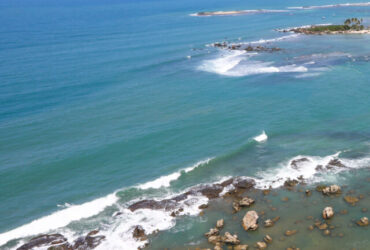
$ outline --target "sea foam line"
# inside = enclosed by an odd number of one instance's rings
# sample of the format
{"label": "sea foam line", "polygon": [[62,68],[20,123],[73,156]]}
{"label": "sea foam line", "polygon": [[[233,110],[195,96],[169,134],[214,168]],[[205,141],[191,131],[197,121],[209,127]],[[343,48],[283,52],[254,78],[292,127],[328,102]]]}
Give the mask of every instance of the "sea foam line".
{"label": "sea foam line", "polygon": [[249,60],[250,56],[251,57],[257,54],[255,53],[248,53],[244,51],[225,51],[220,54],[220,56],[214,59],[205,60],[196,68],[199,70],[226,76],[238,77],[259,74],[278,73],[307,72],[308,70],[305,66],[293,64],[280,66],[274,66],[272,62],[265,62]]}
{"label": "sea foam line", "polygon": [[297,9],[295,10],[304,9],[313,9],[328,8],[345,7],[363,7],[370,6],[370,2],[365,2],[361,3],[353,3],[335,4],[328,5],[310,6],[305,6],[291,7],[287,7],[287,9]]}
{"label": "sea foam line", "polygon": [[142,189],[147,189],[152,188],[157,189],[163,187],[169,187],[171,182],[177,180],[182,174],[183,173],[188,173],[192,171],[200,166],[208,164],[208,163],[215,158],[212,157],[198,162],[192,166],[182,169],[177,172],[164,176],[162,176],[152,181],[147,182],[143,184],[138,185],[137,188]]}
{"label": "sea foam line", "polygon": [[234,15],[253,14],[272,13],[279,13],[290,12],[287,10],[273,10],[265,9],[262,9],[258,10],[249,10],[223,11],[215,11],[199,12],[190,14],[190,16],[219,16]]}
{"label": "sea foam line", "polygon": [[103,211],[107,207],[117,202],[118,198],[115,192],[104,197],[96,199],[92,201],[84,203],[80,205],[72,205],[67,208],[60,210],[49,215],[33,221],[29,223],[4,233],[0,234],[0,246],[5,244],[11,240],[16,239],[48,232],[48,231],[67,226],[70,222],[79,220],[93,216]]}

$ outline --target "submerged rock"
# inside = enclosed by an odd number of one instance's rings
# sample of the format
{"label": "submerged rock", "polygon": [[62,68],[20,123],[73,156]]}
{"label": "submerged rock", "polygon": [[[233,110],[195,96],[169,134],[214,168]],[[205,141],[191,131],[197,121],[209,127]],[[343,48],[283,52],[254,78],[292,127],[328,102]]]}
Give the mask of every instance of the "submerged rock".
{"label": "submerged rock", "polygon": [[332,207],[327,207],[323,210],[322,215],[322,217],[325,219],[329,219],[333,217],[334,215],[334,211]]}
{"label": "submerged rock", "polygon": [[259,216],[258,216],[257,212],[252,210],[253,211],[248,211],[244,217],[243,216],[242,224],[243,228],[247,231],[248,230],[256,230],[258,227],[258,220]]}
{"label": "submerged rock", "polygon": [[350,196],[345,196],[344,199],[346,202],[352,205],[354,205],[360,200],[356,197]]}
{"label": "submerged rock", "polygon": [[285,235],[287,236],[291,236],[297,233],[299,231],[295,230],[286,230]]}
{"label": "submerged rock", "polygon": [[142,227],[143,226],[138,225],[137,227],[136,225],[133,231],[133,237],[141,240],[146,240],[146,236],[145,231]]}

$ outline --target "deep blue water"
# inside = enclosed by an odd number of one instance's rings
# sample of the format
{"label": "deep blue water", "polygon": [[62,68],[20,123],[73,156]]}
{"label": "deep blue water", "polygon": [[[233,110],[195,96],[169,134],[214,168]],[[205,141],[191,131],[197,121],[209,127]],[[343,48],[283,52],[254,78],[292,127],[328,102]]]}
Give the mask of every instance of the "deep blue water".
{"label": "deep blue water", "polygon": [[[363,17],[365,24],[370,25],[370,7],[351,7],[297,10],[286,9],[292,6],[320,5],[338,3],[331,1],[162,1],[45,1],[35,0],[25,1],[3,0],[0,5],[0,233],[14,229],[62,209],[56,205],[71,204],[83,204],[122,189],[107,204],[107,209],[91,213],[100,218],[135,198],[176,192],[197,184],[216,181],[225,176],[258,176],[259,171],[277,168],[282,163],[297,155],[326,156],[345,150],[344,157],[352,159],[365,159],[369,158],[370,120],[370,77],[370,35],[320,36],[306,36],[278,32],[274,29],[321,23],[342,23],[347,17]],[[260,53],[250,57],[216,49],[205,45],[224,40],[238,42],[260,41],[262,45],[282,47],[282,51],[274,54]],[[179,171],[209,157],[215,157],[210,163],[183,174],[168,187],[167,182],[160,189],[145,189],[129,188]],[[255,14],[235,16],[197,17],[189,15],[202,10],[280,9],[288,12]],[[267,142],[260,144],[251,139],[260,134],[264,129],[269,137]],[[90,228],[73,220],[72,231],[81,232]],[[88,218],[86,224],[100,225],[99,218],[90,223]],[[34,234],[46,231],[35,226]],[[17,239],[30,233],[16,233]],[[259,40],[274,39],[269,44]],[[0,240],[9,239],[0,234]]]}

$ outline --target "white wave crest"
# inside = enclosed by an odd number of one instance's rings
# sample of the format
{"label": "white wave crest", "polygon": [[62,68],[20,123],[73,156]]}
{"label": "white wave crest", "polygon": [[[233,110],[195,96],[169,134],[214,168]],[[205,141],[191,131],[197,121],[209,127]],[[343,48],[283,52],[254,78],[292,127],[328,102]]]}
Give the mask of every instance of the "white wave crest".
{"label": "white wave crest", "polygon": [[254,14],[272,13],[276,13],[289,12],[288,10],[275,10],[262,9],[258,10],[249,10],[223,11],[218,11],[200,12],[190,14],[190,16],[220,16],[235,15]]}
{"label": "white wave crest", "polygon": [[[335,154],[322,157],[316,156],[309,156],[299,155],[291,159],[287,162],[283,162],[276,168],[257,173],[256,184],[256,188],[269,188],[267,187],[277,188],[283,185],[286,180],[291,179],[296,179],[302,176],[307,183],[315,183],[323,181],[331,181],[335,182],[337,173],[354,169],[368,167],[370,163],[370,157],[367,157],[359,159],[353,159],[339,158],[341,151]],[[325,169],[329,162],[335,159],[339,160],[347,167],[334,167],[331,169]],[[299,160],[298,166],[294,166],[293,162]],[[306,160],[299,161],[304,158]],[[321,165],[324,169],[320,168]]]}
{"label": "white wave crest", "polygon": [[169,187],[171,182],[176,180],[180,177],[182,173],[187,173],[192,171],[198,167],[209,163],[213,158],[208,158],[206,159],[198,162],[192,166],[182,169],[180,171],[170,174],[166,176],[162,176],[152,181],[147,182],[143,184],[136,186],[140,189],[147,189],[151,188],[156,189],[163,187]]}
{"label": "white wave crest", "polygon": [[268,138],[267,134],[266,134],[264,130],[260,135],[254,137],[253,139],[258,142],[263,142],[267,140]]}
{"label": "white wave crest", "polygon": [[304,6],[292,7],[288,7],[288,9],[298,9],[296,10],[305,9],[314,9],[329,8],[346,7],[363,7],[370,6],[370,2],[365,2],[361,3],[352,3],[334,4],[328,5],[310,6]]}
{"label": "white wave crest", "polygon": [[61,227],[67,226],[70,222],[79,220],[93,216],[103,211],[107,207],[114,204],[118,199],[115,193],[113,193],[101,198],[96,199],[90,202],[87,202],[80,205],[72,205],[66,208],[53,213],[49,215],[33,221],[29,223],[4,233],[0,234],[0,246],[5,244],[12,239],[16,239],[47,232]]}
{"label": "white wave crest", "polygon": [[[148,241],[139,241],[133,238],[133,231],[136,225],[141,225],[147,235],[159,231],[168,230],[176,225],[176,219],[171,216],[171,211],[144,209],[139,209],[132,212],[128,209],[124,209],[114,225],[107,230],[101,233],[106,236],[106,239],[102,244],[98,246],[97,250],[103,250],[107,249],[114,250],[121,250],[123,245],[127,249],[137,249],[144,246]],[[179,206],[183,208],[181,215],[193,216],[198,215],[201,210],[199,209],[199,205],[208,203],[208,198],[201,196],[189,196],[186,200],[179,202]]]}
{"label": "white wave crest", "polygon": [[290,40],[295,39],[301,36],[300,34],[289,34],[291,35],[287,35],[275,38],[267,39],[262,39],[254,41],[248,42],[243,43],[245,44],[261,44],[277,42],[282,41]]}
{"label": "white wave crest", "polygon": [[294,64],[281,66],[273,66],[271,62],[266,62],[247,60],[252,56],[258,53],[249,53],[242,51],[228,51],[222,53],[218,58],[209,60],[204,60],[200,66],[198,66],[198,70],[214,73],[227,76],[239,77],[244,76],[259,74],[273,73],[292,72],[306,72],[309,70],[303,66],[298,66]]}

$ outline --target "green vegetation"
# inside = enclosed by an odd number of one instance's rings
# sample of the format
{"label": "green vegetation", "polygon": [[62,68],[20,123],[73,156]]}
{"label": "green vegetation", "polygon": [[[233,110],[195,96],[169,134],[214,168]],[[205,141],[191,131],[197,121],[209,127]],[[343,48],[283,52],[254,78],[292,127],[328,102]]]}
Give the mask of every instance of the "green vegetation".
{"label": "green vegetation", "polygon": [[331,25],[313,26],[311,27],[306,29],[307,31],[314,32],[330,32],[339,31],[358,30],[362,30],[364,29],[364,25],[362,25],[363,19],[353,18],[345,20],[345,21],[343,25]]}

